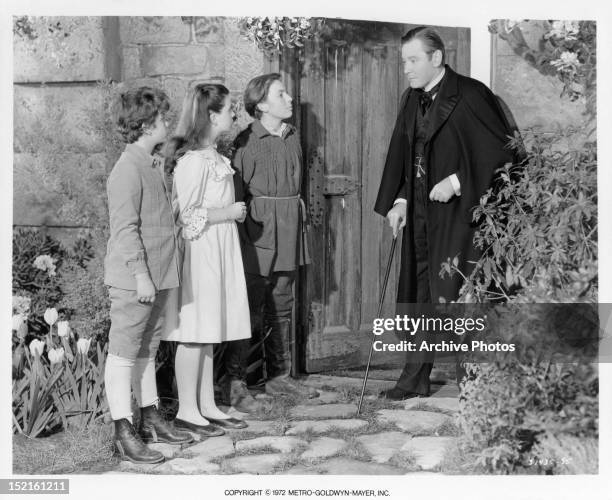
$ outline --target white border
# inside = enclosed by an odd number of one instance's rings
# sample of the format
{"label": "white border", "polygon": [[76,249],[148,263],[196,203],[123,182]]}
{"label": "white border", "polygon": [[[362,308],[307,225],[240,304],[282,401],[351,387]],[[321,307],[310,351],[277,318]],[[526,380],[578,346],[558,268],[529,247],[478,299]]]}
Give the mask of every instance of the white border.
{"label": "white border", "polygon": [[[4,165],[0,170],[0,184],[7,194],[12,182],[12,15],[221,15],[228,16],[251,15],[302,15],[471,27],[472,47],[472,76],[488,84],[490,77],[490,45],[487,25],[491,18],[568,19],[595,19],[598,27],[598,147],[599,165],[598,180],[599,198],[600,302],[612,302],[612,225],[610,219],[612,212],[611,128],[612,86],[611,72],[612,24],[611,7],[595,0],[557,1],[512,0],[495,5],[485,0],[433,0],[417,2],[380,0],[359,3],[322,0],[309,0],[298,5],[276,0],[219,2],[200,0],[151,0],[144,2],[109,0],[97,3],[72,0],[8,0],[0,7],[2,46],[0,58],[3,83],[1,87],[2,117],[1,136]],[[612,365],[600,365],[601,376],[600,407],[600,475],[579,477],[536,477],[528,476],[494,477],[412,475],[408,476],[239,476],[71,476],[71,497],[94,499],[122,498],[137,495],[142,498],[245,498],[224,496],[224,489],[350,489],[355,488],[390,489],[393,498],[406,499],[422,493],[434,499],[454,498],[539,499],[612,498],[612,435],[610,423],[612,419]],[[0,271],[3,287],[2,323],[5,327],[5,343],[0,353],[3,379],[0,389],[6,403],[0,412],[0,426],[4,443],[11,443],[10,392],[10,353],[8,327],[10,320],[10,256],[12,209],[11,195],[0,196],[0,209],[6,225],[5,237],[1,239],[0,253],[5,259]],[[11,446],[6,445],[0,455],[0,477],[11,477]]]}

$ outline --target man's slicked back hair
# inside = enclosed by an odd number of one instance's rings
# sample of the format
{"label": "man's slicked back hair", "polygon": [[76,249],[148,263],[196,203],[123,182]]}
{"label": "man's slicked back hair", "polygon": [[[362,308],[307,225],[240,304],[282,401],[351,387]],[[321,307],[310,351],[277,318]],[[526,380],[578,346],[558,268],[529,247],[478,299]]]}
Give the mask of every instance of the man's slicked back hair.
{"label": "man's slicked back hair", "polygon": [[401,43],[402,45],[415,39],[418,39],[422,41],[430,58],[432,53],[436,50],[440,50],[442,54],[442,59],[441,64],[445,64],[445,47],[441,37],[433,28],[425,26],[419,26],[408,31],[401,39]]}

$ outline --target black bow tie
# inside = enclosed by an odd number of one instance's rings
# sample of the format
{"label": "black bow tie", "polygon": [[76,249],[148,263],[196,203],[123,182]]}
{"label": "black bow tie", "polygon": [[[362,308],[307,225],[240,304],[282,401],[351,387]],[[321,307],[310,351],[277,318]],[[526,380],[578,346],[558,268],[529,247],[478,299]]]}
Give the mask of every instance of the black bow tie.
{"label": "black bow tie", "polygon": [[427,112],[433,101],[434,96],[438,93],[441,83],[442,82],[438,82],[433,88],[428,91],[422,90],[419,95],[419,102],[421,111],[423,115]]}

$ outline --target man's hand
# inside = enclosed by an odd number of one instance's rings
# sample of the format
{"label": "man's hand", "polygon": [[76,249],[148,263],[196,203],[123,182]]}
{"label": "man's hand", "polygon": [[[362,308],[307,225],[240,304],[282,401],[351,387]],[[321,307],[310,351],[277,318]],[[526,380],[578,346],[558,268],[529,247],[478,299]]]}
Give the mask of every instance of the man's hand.
{"label": "man's hand", "polygon": [[400,229],[402,229],[406,224],[407,202],[397,202],[393,207],[387,214],[387,217],[389,224],[393,231],[393,236],[396,237]]}
{"label": "man's hand", "polygon": [[447,177],[435,185],[431,191],[429,197],[431,201],[436,201],[444,203],[448,202],[455,194],[454,189],[449,177]]}
{"label": "man's hand", "polygon": [[152,303],[155,299],[157,292],[153,283],[148,273],[142,273],[136,275],[136,281],[137,289],[136,289],[138,301],[142,303]]}

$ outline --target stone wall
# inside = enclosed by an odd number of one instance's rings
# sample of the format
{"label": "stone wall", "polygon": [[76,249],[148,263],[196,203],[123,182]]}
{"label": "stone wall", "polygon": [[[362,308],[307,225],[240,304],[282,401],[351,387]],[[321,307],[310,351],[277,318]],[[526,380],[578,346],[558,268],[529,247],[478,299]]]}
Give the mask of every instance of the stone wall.
{"label": "stone wall", "polygon": [[[511,110],[520,128],[535,127],[541,127],[546,130],[552,130],[558,127],[579,126],[584,120],[585,105],[579,101],[572,102],[566,97],[560,97],[562,90],[562,83],[555,77],[543,75],[536,69],[528,64],[523,58],[515,53],[508,43],[496,34],[494,41],[492,87],[494,92],[504,100]],[[543,21],[530,21],[521,23],[521,29],[528,45],[536,49],[544,31]]]}
{"label": "stone wall", "polygon": [[[105,88],[98,83],[105,80],[117,81],[122,89],[146,84],[164,88],[170,97],[174,116],[179,115],[183,97],[189,87],[200,82],[216,82],[225,84],[238,102],[249,79],[264,71],[264,58],[261,52],[241,37],[237,18],[209,17],[29,17],[26,28],[14,34],[14,153],[13,224],[87,224],[79,219],[78,210],[67,201],[66,189],[104,189],[100,179],[105,177],[116,159],[116,149],[109,147],[109,133],[101,133],[97,122],[105,105]],[[79,167],[85,175],[70,187],[68,173],[78,176]],[[247,125],[248,118],[243,112],[239,114],[238,127]]]}

